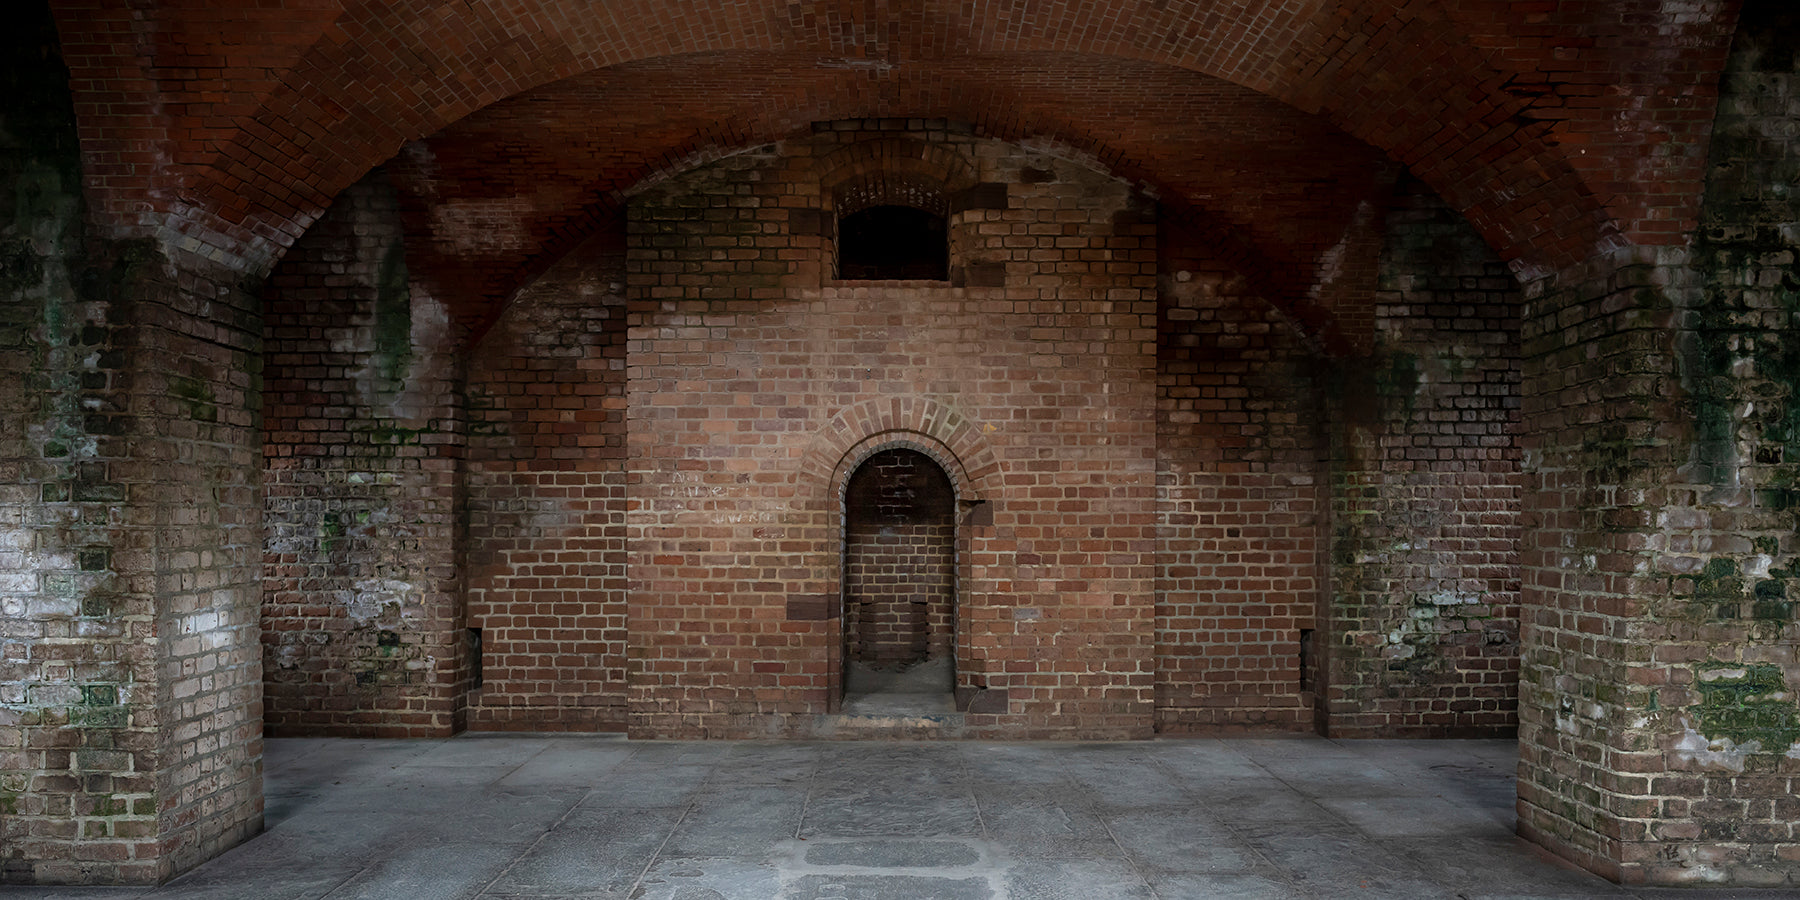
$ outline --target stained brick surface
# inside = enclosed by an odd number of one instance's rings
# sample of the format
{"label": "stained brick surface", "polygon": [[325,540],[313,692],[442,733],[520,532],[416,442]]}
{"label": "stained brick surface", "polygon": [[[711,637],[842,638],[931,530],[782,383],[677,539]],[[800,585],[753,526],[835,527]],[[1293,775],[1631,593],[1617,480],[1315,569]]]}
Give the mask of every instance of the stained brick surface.
{"label": "stained brick surface", "polygon": [[1296,322],[1281,314],[1215,258],[1213,246],[1185,228],[1163,229],[1158,379],[1157,725],[1164,732],[1313,729],[1316,685],[1303,683],[1301,633],[1314,628],[1321,597],[1323,537],[1321,424],[1316,396],[1314,351]]}
{"label": "stained brick surface", "polygon": [[1490,736],[1508,734],[1516,724],[1521,473],[1520,434],[1519,292],[1502,264],[1469,228],[1416,182],[1402,181],[1386,220],[1375,295],[1375,352],[1370,358],[1339,360],[1325,375],[1325,398],[1332,422],[1329,471],[1331,582],[1324,642],[1325,726],[1335,736]]}
{"label": "stained brick surface", "polygon": [[471,728],[511,730],[621,730],[625,724],[626,599],[624,438],[625,336],[623,222],[614,221],[615,230],[599,235],[524,291],[482,341],[470,367],[470,442],[468,486],[468,624],[482,633],[482,687],[470,699]]}
{"label": "stained brick surface", "polygon": [[[837,707],[847,641],[884,576],[857,553],[881,540],[844,511],[851,473],[890,449],[923,453],[952,484],[951,523],[930,525],[934,580],[949,541],[951,613],[924,615],[927,648],[949,637],[970,735],[1063,738],[1313,728],[1341,735],[1521,733],[1521,831],[1582,865],[1625,880],[1795,885],[1795,472],[1794,14],[1774,0],[1183,2],[655,3],[57,1],[32,7],[8,46],[0,177],[0,880],[155,882],[257,829],[260,733],[443,734],[460,728],[626,730],[638,736],[800,736]],[[837,218],[885,202],[945,215],[949,264],[944,281],[837,282]],[[917,644],[917,617],[889,616],[891,646]]]}
{"label": "stained brick surface", "polygon": [[463,437],[454,363],[444,352],[448,324],[429,298],[411,289],[395,198],[384,171],[379,169],[340,196],[332,209],[272,274],[264,294],[267,316],[264,454],[265,529],[263,642],[268,728],[274,734],[446,735],[461,726],[464,670],[460,574],[454,546],[457,462]]}
{"label": "stained brick surface", "polygon": [[69,95],[47,16],[35,9],[8,32],[1,70],[6,96],[0,157],[0,374],[0,695],[0,883],[155,882],[196,864],[261,829],[259,667],[256,653],[258,525],[254,371],[260,343],[254,300],[230,272],[84,222]]}
{"label": "stained brick surface", "polygon": [[1723,881],[1792,888],[1797,854],[1793,804],[1800,719],[1791,691],[1800,678],[1794,610],[1794,420],[1795,235],[1795,146],[1791,127],[1798,66],[1792,41],[1800,18],[1778,4],[1750,4],[1726,76],[1713,140],[1703,228],[1686,252],[1618,253],[1571,273],[1533,298],[1525,329],[1529,482],[1525,560],[1525,653],[1521,684],[1521,830],[1583,864],[1623,881],[1690,884]]}

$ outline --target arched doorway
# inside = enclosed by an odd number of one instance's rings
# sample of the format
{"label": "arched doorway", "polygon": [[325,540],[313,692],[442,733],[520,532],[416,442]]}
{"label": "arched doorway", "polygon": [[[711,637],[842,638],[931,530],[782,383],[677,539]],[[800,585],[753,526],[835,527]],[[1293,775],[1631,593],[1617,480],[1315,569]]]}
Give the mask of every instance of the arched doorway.
{"label": "arched doorway", "polygon": [[912,714],[953,711],[956,576],[955,493],[949,476],[929,457],[912,449],[884,449],[866,459],[852,476],[845,491],[845,527],[843,577],[844,617],[845,713]]}

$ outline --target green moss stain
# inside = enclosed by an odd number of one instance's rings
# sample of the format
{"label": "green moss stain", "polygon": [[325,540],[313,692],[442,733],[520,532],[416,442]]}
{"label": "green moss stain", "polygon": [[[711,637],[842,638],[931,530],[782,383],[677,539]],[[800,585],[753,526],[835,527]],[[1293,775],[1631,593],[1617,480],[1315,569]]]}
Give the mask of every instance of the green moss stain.
{"label": "green moss stain", "polygon": [[1779,622],[1787,622],[1793,619],[1793,605],[1789,598],[1786,577],[1763,580],[1755,583],[1752,594],[1752,618],[1757,620]]}
{"label": "green moss stain", "polygon": [[199,421],[214,422],[218,421],[218,409],[215,395],[210,384],[195,378],[183,376],[171,376],[168,383],[169,394],[181,406],[190,418]]}
{"label": "green moss stain", "polygon": [[412,359],[412,316],[409,272],[405,263],[404,242],[397,239],[389,245],[380,265],[374,314],[374,346],[378,370],[382,378],[392,382],[405,378]]}
{"label": "green moss stain", "polygon": [[1693,576],[1693,589],[1687,600],[1696,606],[1696,611],[1702,619],[1733,619],[1738,617],[1739,606],[1744,598],[1744,584],[1738,561],[1726,558],[1716,558],[1709,561],[1702,571]]}
{"label": "green moss stain", "polygon": [[340,513],[327,511],[322,515],[318,531],[320,552],[328,554],[332,553],[346,533],[346,528]]}
{"label": "green moss stain", "polygon": [[45,261],[25,239],[15,236],[0,237],[0,294],[12,294],[41,286],[46,276]]}
{"label": "green moss stain", "polygon": [[1690,462],[1696,479],[1722,487],[1753,479],[1759,505],[1785,512],[1796,507],[1794,466],[1800,451],[1800,345],[1791,335],[1800,318],[1800,241],[1790,225],[1800,213],[1800,196],[1791,189],[1800,176],[1795,140],[1776,130],[1793,119],[1779,80],[1794,74],[1797,14],[1791,3],[1747,3],[1720,90],[1728,98],[1720,107],[1708,150],[1709,168],[1702,221],[1691,256],[1703,293],[1684,313],[1676,347],[1693,434]]}
{"label": "green moss stain", "polygon": [[[1753,579],[1745,574],[1736,559],[1716,558],[1709,561],[1701,571],[1689,577],[1691,588],[1679,596],[1690,605],[1691,618],[1697,621],[1730,621],[1744,618],[1747,602],[1749,618],[1755,620],[1785,623],[1793,619],[1793,604],[1789,582],[1796,576],[1795,572],[1780,568],[1771,568],[1766,577]],[[1770,538],[1758,541],[1759,550],[1774,541]]]}
{"label": "green moss stain", "polygon": [[1410,421],[1415,413],[1416,398],[1421,380],[1419,358],[1410,352],[1398,351],[1391,354],[1386,366],[1376,371],[1375,385],[1380,397],[1391,402],[1397,400],[1403,413],[1401,421]]}
{"label": "green moss stain", "polygon": [[1702,698],[1697,710],[1700,732],[1709,739],[1729,739],[1739,746],[1758,742],[1762,753],[1782,753],[1800,739],[1800,709],[1788,692],[1781,669],[1769,663],[1738,664],[1710,660],[1696,668],[1696,686]]}
{"label": "green moss stain", "polygon": [[354,432],[364,437],[367,444],[373,447],[397,447],[418,445],[424,435],[436,433],[437,429],[430,426],[415,428],[407,428],[392,425],[382,421],[376,421],[375,423],[354,428]]}
{"label": "green moss stain", "polygon": [[377,653],[383,657],[392,657],[402,652],[403,648],[402,641],[398,633],[391,630],[383,629],[378,632],[376,641]]}

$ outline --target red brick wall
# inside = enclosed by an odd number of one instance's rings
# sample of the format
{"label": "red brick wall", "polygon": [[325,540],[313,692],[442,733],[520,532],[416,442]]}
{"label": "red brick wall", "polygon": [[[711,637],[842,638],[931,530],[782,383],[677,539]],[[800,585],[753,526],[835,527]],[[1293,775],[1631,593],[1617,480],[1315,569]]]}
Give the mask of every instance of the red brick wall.
{"label": "red brick wall", "polygon": [[468,483],[468,625],[482,630],[481,686],[470,698],[470,728],[506,730],[621,730],[624,726],[626,631],[624,432],[624,258],[621,228],[599,234],[521,292],[476,350],[469,372],[470,424]]}
{"label": "red brick wall", "polygon": [[1330,470],[1332,578],[1325,647],[1326,728],[1340,736],[1480,736],[1509,734],[1516,725],[1521,474],[1519,324],[1520,295],[1506,268],[1463,220],[1420,184],[1403,178],[1386,221],[1376,298],[1376,353],[1372,358],[1341,361],[1326,375],[1332,435]]}
{"label": "red brick wall", "polygon": [[[1329,358],[1324,333],[1276,312],[1234,268],[1208,254],[1214,244],[1184,227],[1164,228],[1159,386],[1159,497],[1162,513],[1158,618],[1158,725],[1165,731],[1315,727],[1340,735],[1505,733],[1513,726],[1517,675],[1518,404],[1517,293],[1507,271],[1463,220],[1415,182],[1403,180],[1385,220],[1374,218],[1368,233],[1346,232],[1345,254],[1381,248],[1369,261],[1344,260],[1330,289],[1346,299],[1340,324],[1356,322],[1354,297],[1372,295],[1371,336],[1349,331],[1346,344],[1375,347],[1374,357]],[[1358,286],[1357,271],[1367,268],[1374,291]]]}
{"label": "red brick wall", "polygon": [[852,525],[847,529],[843,621],[848,659],[885,667],[940,658],[951,652],[954,634],[955,562],[955,526],[948,521],[940,525]]}
{"label": "red brick wall", "polygon": [[[716,734],[790,732],[836,703],[844,636],[863,653],[864,597],[865,531],[825,499],[856,443],[887,433],[952,447],[951,434],[842,418],[843,411],[894,398],[927,401],[979,426],[965,438],[994,459],[982,525],[967,527],[961,578],[935,563],[956,599],[925,617],[937,646],[957,635],[959,688],[992,692],[974,722],[1010,735],[1309,728],[1319,713],[1337,734],[1492,733],[1510,728],[1516,640],[1516,371],[1511,281],[1466,225],[1421,189],[1404,190],[1383,224],[1375,360],[1321,361],[1321,336],[1266,304],[1198,231],[1172,225],[1159,253],[1145,205],[1122,188],[1066,161],[924,122],[889,130],[848,124],[701,168],[652,188],[631,203],[629,233],[605,229],[515,297],[470,359],[464,544],[453,546],[454,471],[430,441],[455,443],[455,409],[417,403],[456,397],[453,380],[423,341],[388,335],[399,213],[379,174],[348,194],[270,282],[270,724],[339,732],[417,726],[379,711],[421,709],[425,728],[458,722],[465,702],[471,727]],[[833,216],[888,192],[949,211],[952,284],[830,282]],[[1162,310],[1155,345],[1138,309],[1157,274]],[[414,431],[381,426],[382,411],[435,409]],[[396,509],[433,529],[383,529]],[[940,549],[958,532],[946,522],[931,529]],[[1363,291],[1352,282],[1331,288],[1347,304]],[[469,628],[481,633],[480,660],[468,659]],[[1137,493],[1153,459],[1158,489]]]}
{"label": "red brick wall", "polygon": [[271,274],[266,290],[264,454],[265,553],[263,634],[267,727],[271,734],[446,735],[460,728],[465,657],[456,538],[458,456],[462,445],[460,395],[443,312],[409,285],[398,207],[384,171],[378,169],[345,193]]}
{"label": "red brick wall", "polygon": [[1212,245],[1185,228],[1163,229],[1158,387],[1157,725],[1160,732],[1311,729],[1314,714],[1309,672],[1303,673],[1301,634],[1313,628],[1320,590],[1321,502],[1314,346],[1228,267],[1209,257]]}
{"label": "red brick wall", "polygon": [[[631,663],[629,697],[634,735],[746,735],[795,729],[835,702],[841,524],[830,475],[853,444],[886,430],[938,440],[983,484],[993,525],[972,529],[965,591],[968,626],[957,664],[964,687],[1006,691],[998,711],[969,715],[971,731],[1019,736],[1137,736],[1148,732],[1153,564],[1153,232],[1125,185],[1061,160],[975,139],[955,129],[918,122],[915,130],[883,134],[850,127],[734,157],[645,191],[631,205],[628,409]],[[937,168],[937,181],[965,201],[950,221],[953,277],[965,283],[820,284],[832,190],[823,173],[848,182],[863,167],[905,157]],[[816,161],[816,156],[860,143],[872,149]],[[977,181],[1006,187],[964,194]],[[996,460],[992,467],[970,464],[982,452]],[[1048,174],[1024,180],[1026,166]]]}

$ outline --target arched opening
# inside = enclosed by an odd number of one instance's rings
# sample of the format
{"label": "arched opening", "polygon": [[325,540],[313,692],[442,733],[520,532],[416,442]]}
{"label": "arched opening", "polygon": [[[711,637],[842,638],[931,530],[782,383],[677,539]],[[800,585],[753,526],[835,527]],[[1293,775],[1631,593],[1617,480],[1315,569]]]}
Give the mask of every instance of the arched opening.
{"label": "arched opening", "polygon": [[897,205],[876,205],[843,217],[839,224],[839,278],[843,280],[946,280],[948,276],[948,244],[945,217],[924,209]]}
{"label": "arched opening", "polygon": [[844,604],[845,713],[953,712],[955,623],[955,490],[945,472],[925,454],[909,449],[889,449],[870,456],[851,477],[845,493]]}

